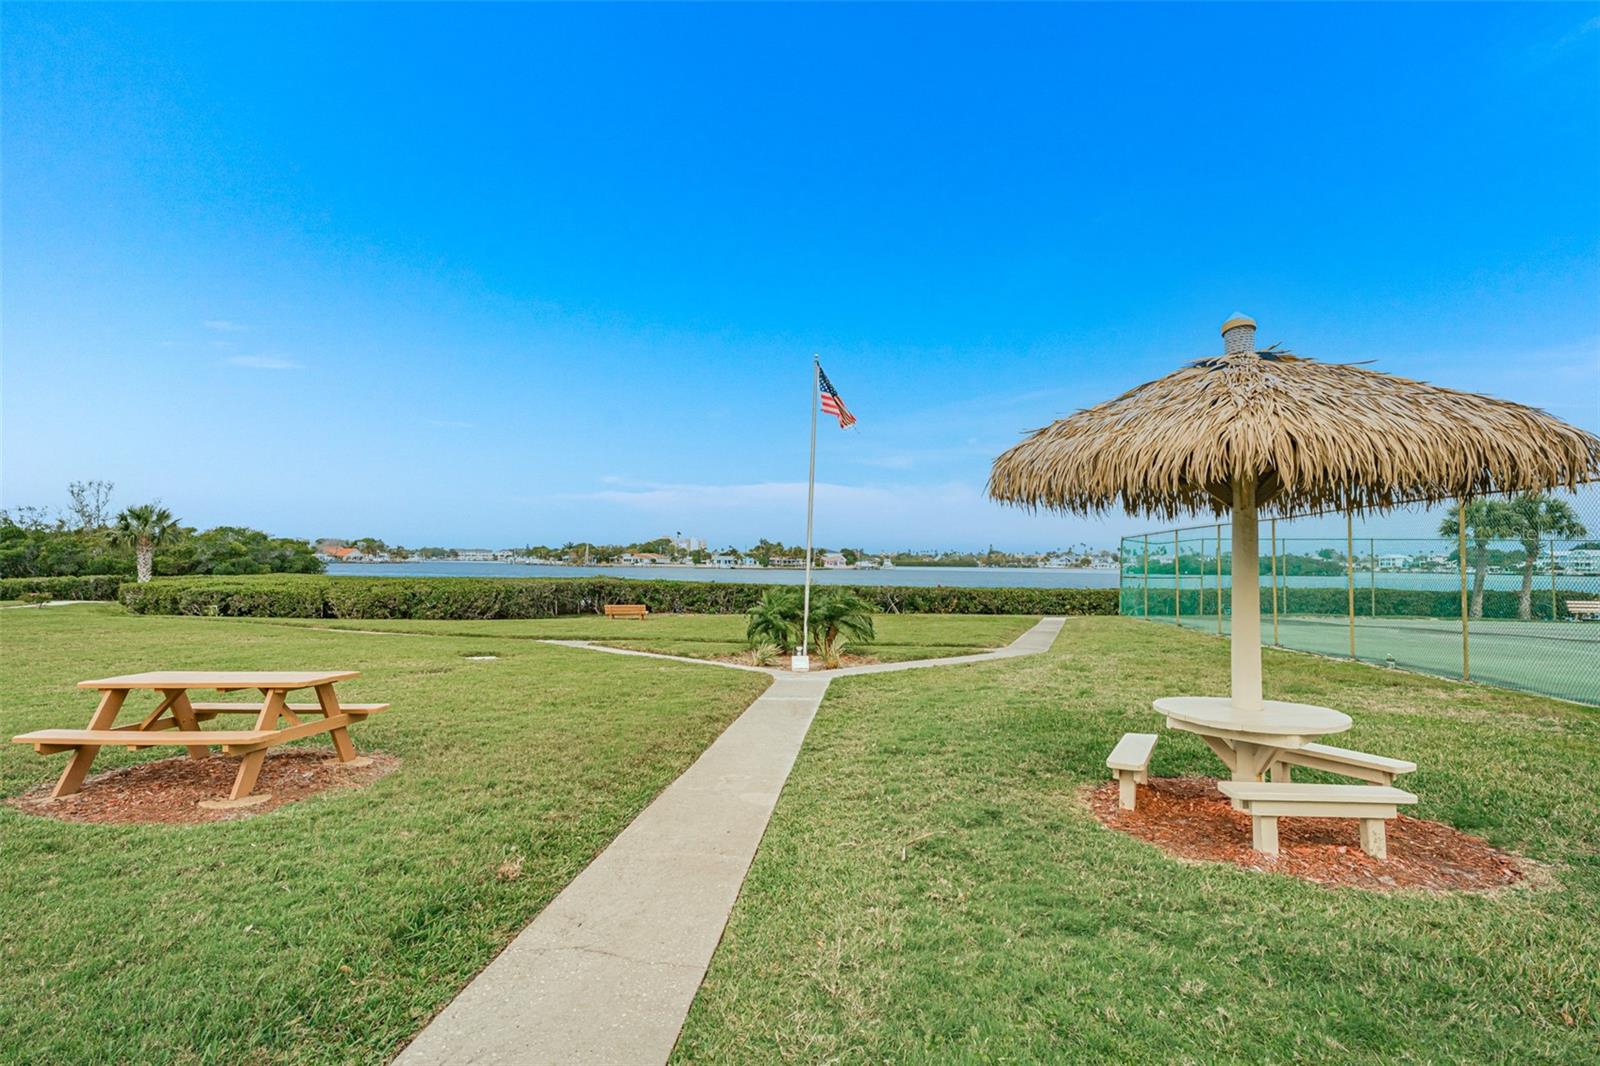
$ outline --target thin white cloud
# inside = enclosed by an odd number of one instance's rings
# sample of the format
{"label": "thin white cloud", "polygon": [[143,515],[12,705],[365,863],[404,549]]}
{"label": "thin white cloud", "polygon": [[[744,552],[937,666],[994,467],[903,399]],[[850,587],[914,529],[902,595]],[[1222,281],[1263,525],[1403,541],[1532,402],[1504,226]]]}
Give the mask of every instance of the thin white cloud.
{"label": "thin white cloud", "polygon": [[252,369],[275,370],[287,370],[302,369],[301,364],[281,357],[260,355],[254,356],[233,356],[226,360],[227,365]]}
{"label": "thin white cloud", "polygon": [[1575,44],[1586,36],[1596,32],[1600,32],[1600,17],[1593,17],[1584,22],[1574,30],[1563,37],[1555,47],[1560,50]]}
{"label": "thin white cloud", "polygon": [[203,320],[202,325],[207,329],[219,332],[242,332],[250,328],[246,325],[223,319]]}

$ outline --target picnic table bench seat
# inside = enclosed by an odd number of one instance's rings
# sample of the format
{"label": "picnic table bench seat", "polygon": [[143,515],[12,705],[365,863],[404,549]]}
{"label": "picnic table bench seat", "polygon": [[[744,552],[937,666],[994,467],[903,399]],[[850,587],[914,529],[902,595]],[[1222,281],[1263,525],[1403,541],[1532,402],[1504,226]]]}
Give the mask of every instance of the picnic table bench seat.
{"label": "picnic table bench seat", "polygon": [[1386,821],[1397,817],[1399,805],[1417,803],[1416,795],[1391,786],[1302,784],[1237,781],[1220,781],[1217,789],[1239,803],[1252,818],[1252,844],[1255,850],[1274,856],[1278,854],[1277,820],[1279,816],[1353,818],[1360,820],[1360,845],[1362,850],[1377,860],[1386,858]]}
{"label": "picnic table bench seat", "polygon": [[232,747],[257,743],[275,736],[277,731],[267,730],[183,730],[139,729],[136,725],[107,729],[46,729],[15,736],[12,742],[33,744],[40,753],[49,754],[86,746],[114,746],[135,748],[161,746],[192,746],[199,745]]}
{"label": "picnic table bench seat", "polygon": [[644,621],[648,614],[647,606],[640,604],[606,604],[603,609],[605,616],[609,618],[631,618]]}
{"label": "picnic table bench seat", "polygon": [[1567,600],[1566,608],[1570,617],[1577,620],[1600,620],[1600,599],[1594,600]]}
{"label": "picnic table bench seat", "polygon": [[1276,754],[1272,774],[1274,782],[1289,782],[1287,765],[1291,764],[1364,780],[1377,785],[1392,786],[1397,775],[1415,772],[1417,765],[1413,762],[1323,744],[1307,743],[1296,749],[1284,749]]}
{"label": "picnic table bench seat", "polygon": [[1157,734],[1145,733],[1130,733],[1124,735],[1107,758],[1106,763],[1119,783],[1119,809],[1135,810],[1136,784],[1148,782],[1148,766],[1157,738]]}

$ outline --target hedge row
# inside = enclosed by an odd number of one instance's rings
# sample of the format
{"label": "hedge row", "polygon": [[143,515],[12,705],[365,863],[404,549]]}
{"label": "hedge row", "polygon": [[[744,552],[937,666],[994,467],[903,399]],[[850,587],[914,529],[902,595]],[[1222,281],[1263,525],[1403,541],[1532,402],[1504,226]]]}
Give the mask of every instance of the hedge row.
{"label": "hedge row", "polygon": [[82,576],[10,578],[0,579],[0,600],[17,599],[28,593],[48,593],[52,599],[69,600],[117,600],[119,587],[128,579],[122,575],[93,575]]}
{"label": "hedge row", "polygon": [[[769,585],[604,578],[378,578],[273,575],[257,577],[162,578],[143,585],[124,583],[119,598],[135,613],[359,619],[488,619],[533,618],[600,612],[606,604],[642,603],[656,613],[741,613],[753,608]],[[1117,613],[1117,589],[851,586],[878,611],[893,613],[1086,615]]]}
{"label": "hedge row", "polygon": [[[1354,609],[1358,617],[1456,618],[1460,617],[1460,590],[1377,589],[1375,605],[1372,590],[1356,587]],[[1279,589],[1279,611],[1287,614],[1345,616],[1349,610],[1347,588],[1318,588]],[[1514,590],[1485,590],[1482,617],[1494,619],[1515,619],[1519,617],[1519,593]],[[1183,590],[1179,604],[1184,615],[1216,615],[1216,589],[1204,590]],[[1156,618],[1174,614],[1174,589],[1149,589],[1148,614]],[[1600,597],[1596,591],[1558,589],[1556,599],[1555,619],[1568,619],[1567,600],[1593,600]],[[1531,619],[1550,620],[1553,614],[1549,586],[1534,589],[1530,605]],[[1122,597],[1123,613],[1137,617],[1145,613],[1144,590],[1131,587]],[[1263,589],[1260,606],[1264,617],[1270,615],[1272,608],[1270,589]],[[1223,590],[1224,612],[1231,610],[1231,591]]]}

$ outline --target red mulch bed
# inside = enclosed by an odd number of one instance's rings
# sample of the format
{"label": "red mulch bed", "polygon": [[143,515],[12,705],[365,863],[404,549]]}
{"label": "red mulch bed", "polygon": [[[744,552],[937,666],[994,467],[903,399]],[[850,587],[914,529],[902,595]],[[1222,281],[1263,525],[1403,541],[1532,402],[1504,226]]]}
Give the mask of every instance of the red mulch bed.
{"label": "red mulch bed", "polygon": [[53,781],[7,801],[15,810],[71,822],[106,824],[191,824],[253,817],[322,792],[368,785],[398,768],[398,758],[380,753],[364,752],[373,762],[365,767],[339,768],[329,749],[285,748],[269,752],[251,795],[270,794],[269,800],[254,806],[220,810],[199,808],[198,801],[226,799],[240,760],[215,754],[205,760],[192,760],[184,755],[91,775],[77,794],[52,801],[49,794]]}
{"label": "red mulch bed", "polygon": [[1359,850],[1357,819],[1279,818],[1280,855],[1272,859],[1251,849],[1251,817],[1233,809],[1212,778],[1162,778],[1138,787],[1135,811],[1118,809],[1118,787],[1115,780],[1089,790],[1086,797],[1093,813],[1107,827],[1153,843],[1171,855],[1190,860],[1228,862],[1248,869],[1286,874],[1315,883],[1372,890],[1487,891],[1515,885],[1528,877],[1526,862],[1444,824],[1400,816],[1387,823],[1387,860],[1377,861]]}

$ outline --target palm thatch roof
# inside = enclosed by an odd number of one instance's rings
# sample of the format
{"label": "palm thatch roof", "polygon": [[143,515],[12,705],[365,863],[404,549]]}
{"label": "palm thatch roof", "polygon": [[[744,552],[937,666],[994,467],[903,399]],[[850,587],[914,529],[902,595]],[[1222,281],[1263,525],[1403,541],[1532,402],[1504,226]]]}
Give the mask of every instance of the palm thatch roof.
{"label": "palm thatch roof", "polygon": [[1231,348],[1246,348],[1202,360],[1036,431],[994,461],[988,491],[997,501],[1089,514],[1120,505],[1131,514],[1225,513],[1231,505],[1231,486],[1238,477],[1256,478],[1260,510],[1283,515],[1333,508],[1358,512],[1494,492],[1568,487],[1600,476],[1600,439],[1531,407],[1348,365],[1326,363],[1274,350],[1254,351],[1254,322],[1236,317],[1223,327]]}

